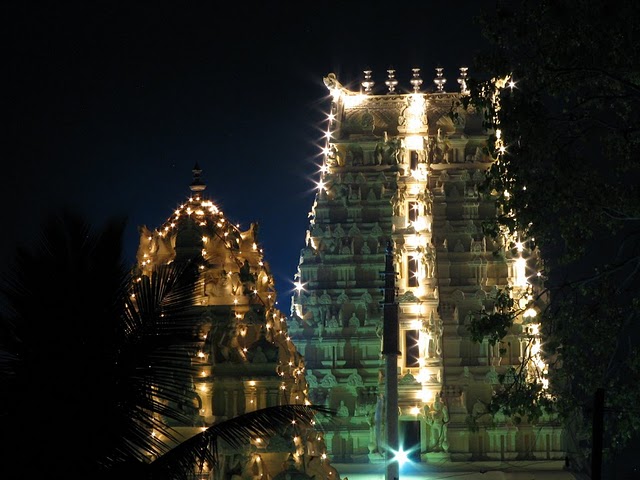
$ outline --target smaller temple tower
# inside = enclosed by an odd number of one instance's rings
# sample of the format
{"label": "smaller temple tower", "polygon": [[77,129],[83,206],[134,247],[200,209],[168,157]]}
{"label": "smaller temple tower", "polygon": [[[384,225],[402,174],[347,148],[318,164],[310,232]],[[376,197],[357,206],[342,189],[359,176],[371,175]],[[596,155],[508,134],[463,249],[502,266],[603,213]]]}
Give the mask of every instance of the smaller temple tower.
{"label": "smaller temple tower", "polygon": [[[191,362],[195,372],[193,381],[198,397],[198,417],[192,426],[176,426],[187,438],[203,428],[262,408],[287,404],[309,404],[304,359],[290,339],[285,316],[275,308],[276,295],[273,278],[259,243],[258,225],[254,223],[244,231],[231,223],[211,200],[205,197],[206,185],[201,178],[202,170],[195,164],[189,196],[160,227],[152,230],[144,226],[140,227],[140,240],[137,256],[137,269],[140,275],[150,274],[155,265],[196,260],[200,273],[194,308],[201,310],[200,350],[192,352]],[[238,474],[243,478],[274,478],[278,473],[292,468],[318,479],[340,479],[338,473],[331,465],[321,432],[301,429],[293,423],[291,427],[279,436],[271,438],[247,438],[246,448],[241,452],[220,446],[220,463],[215,471],[208,472],[208,479],[226,479]]]}

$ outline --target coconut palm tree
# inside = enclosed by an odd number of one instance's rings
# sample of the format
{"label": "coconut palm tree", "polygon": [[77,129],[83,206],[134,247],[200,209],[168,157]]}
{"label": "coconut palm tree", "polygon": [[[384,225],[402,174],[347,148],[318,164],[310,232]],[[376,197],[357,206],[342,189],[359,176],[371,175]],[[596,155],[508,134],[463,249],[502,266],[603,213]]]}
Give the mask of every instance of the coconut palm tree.
{"label": "coconut palm tree", "polygon": [[102,229],[95,230],[79,215],[65,210],[46,221],[38,242],[32,249],[19,249],[2,282],[3,306],[0,319],[0,417],[6,442],[0,463],[0,478],[28,478],[40,473],[56,478],[114,478],[126,472],[144,478],[188,478],[200,464],[216,465],[218,438],[238,447],[250,435],[271,436],[295,419],[310,426],[317,411],[329,412],[320,407],[291,405],[258,411],[213,426],[185,441],[171,425],[193,422],[183,400],[193,393],[188,353],[196,350],[201,316],[192,306],[197,267],[193,261],[159,267],[151,275],[135,279],[122,260],[122,236],[126,223],[124,219],[109,220]]}

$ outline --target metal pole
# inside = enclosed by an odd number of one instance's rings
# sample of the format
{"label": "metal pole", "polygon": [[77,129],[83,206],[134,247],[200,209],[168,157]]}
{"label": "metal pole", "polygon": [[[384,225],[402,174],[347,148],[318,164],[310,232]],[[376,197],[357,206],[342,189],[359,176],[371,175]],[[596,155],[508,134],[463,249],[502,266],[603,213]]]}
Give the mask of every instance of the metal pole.
{"label": "metal pole", "polygon": [[395,300],[395,270],[393,264],[393,249],[389,241],[386,249],[384,277],[383,326],[383,345],[382,354],[385,358],[385,394],[387,435],[386,456],[386,480],[399,480],[399,465],[395,456],[399,449],[398,418],[398,392],[397,361],[400,354],[398,344],[399,336],[398,307]]}

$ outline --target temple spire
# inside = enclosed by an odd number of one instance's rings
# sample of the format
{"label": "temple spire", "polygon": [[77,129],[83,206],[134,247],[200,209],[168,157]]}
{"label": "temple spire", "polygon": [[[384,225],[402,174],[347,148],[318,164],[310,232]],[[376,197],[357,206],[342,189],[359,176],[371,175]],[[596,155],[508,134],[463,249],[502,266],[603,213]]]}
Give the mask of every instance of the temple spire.
{"label": "temple spire", "polygon": [[192,170],[193,174],[193,180],[190,185],[190,190],[193,192],[201,192],[206,189],[206,184],[201,180],[201,176],[202,170],[197,162],[196,162]]}
{"label": "temple spire", "polygon": [[422,85],[423,81],[420,77],[420,68],[412,68],[412,72],[413,72],[410,82],[413,87],[414,94],[415,93],[419,93],[421,85]]}
{"label": "temple spire", "polygon": [[364,88],[364,93],[368,94],[372,93],[372,90],[375,84],[375,83],[372,79],[372,70],[368,69],[363,71],[364,75],[364,81],[361,82],[362,87]]}
{"label": "temple spire", "polygon": [[388,94],[394,94],[397,86],[398,85],[398,81],[395,77],[395,71],[396,70],[391,67],[387,70],[388,75],[388,79],[384,82],[388,88]]}
{"label": "temple spire", "polygon": [[446,82],[446,78],[443,77],[443,68],[441,67],[436,67],[436,77],[434,80],[435,85],[436,83],[437,91],[440,92],[444,92],[444,85]]}

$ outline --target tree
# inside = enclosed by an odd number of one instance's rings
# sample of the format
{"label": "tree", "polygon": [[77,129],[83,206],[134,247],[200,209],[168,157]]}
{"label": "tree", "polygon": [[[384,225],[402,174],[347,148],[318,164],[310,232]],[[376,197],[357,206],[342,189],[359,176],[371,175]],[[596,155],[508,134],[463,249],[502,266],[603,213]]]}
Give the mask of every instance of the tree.
{"label": "tree", "polygon": [[124,220],[113,219],[97,232],[80,216],[67,211],[50,217],[34,250],[20,249],[11,268],[4,274],[0,345],[0,414],[6,439],[0,466],[6,478],[31,477],[36,470],[57,478],[115,478],[124,474],[153,478],[187,478],[199,464],[215,465],[218,438],[233,446],[245,441],[247,434],[273,435],[295,421],[309,426],[320,407],[287,405],[256,412],[210,427],[186,442],[171,425],[192,425],[193,418],[184,401],[193,391],[188,353],[197,349],[200,316],[193,306],[193,294],[198,266],[191,262],[158,267],[152,275],[133,279],[121,260]]}
{"label": "tree", "polygon": [[[640,350],[638,346],[640,274],[640,47],[635,40],[640,33],[640,27],[635,20],[640,14],[640,5],[631,1],[612,2],[579,0],[539,1],[524,0],[517,2],[499,2],[495,11],[485,12],[480,19],[492,47],[477,58],[475,69],[482,75],[470,83],[473,92],[456,107],[481,109],[485,114],[488,137],[487,150],[496,160],[488,172],[483,191],[495,199],[498,216],[497,223],[487,226],[487,233],[506,238],[508,249],[520,241],[540,255],[544,283],[538,293],[544,296],[546,308],[538,315],[549,369],[550,389],[530,393],[533,399],[549,398],[564,420],[578,447],[574,453],[576,461],[590,452],[590,436],[594,394],[598,388],[605,388],[605,444],[610,459],[639,435],[640,423],[637,406],[640,402]],[[504,403],[515,399],[497,398]]]}

